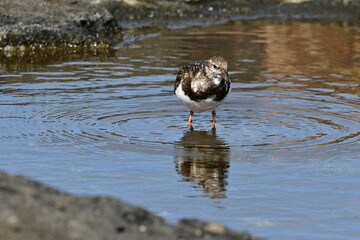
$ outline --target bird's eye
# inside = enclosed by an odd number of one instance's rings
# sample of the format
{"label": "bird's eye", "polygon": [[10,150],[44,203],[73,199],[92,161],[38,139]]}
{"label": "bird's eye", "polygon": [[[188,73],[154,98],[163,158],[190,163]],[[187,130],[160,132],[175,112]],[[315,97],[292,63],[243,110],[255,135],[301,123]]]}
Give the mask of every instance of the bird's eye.
{"label": "bird's eye", "polygon": [[213,67],[215,69],[219,68],[214,64]]}

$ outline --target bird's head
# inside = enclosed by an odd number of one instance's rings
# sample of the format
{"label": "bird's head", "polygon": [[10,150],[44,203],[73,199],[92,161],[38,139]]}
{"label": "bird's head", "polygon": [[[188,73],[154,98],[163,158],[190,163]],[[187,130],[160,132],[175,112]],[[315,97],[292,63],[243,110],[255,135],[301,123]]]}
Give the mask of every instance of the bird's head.
{"label": "bird's head", "polygon": [[213,77],[220,76],[224,79],[227,80],[228,78],[227,67],[228,69],[228,63],[223,57],[219,56],[214,56],[207,60],[206,67],[206,73],[211,76]]}

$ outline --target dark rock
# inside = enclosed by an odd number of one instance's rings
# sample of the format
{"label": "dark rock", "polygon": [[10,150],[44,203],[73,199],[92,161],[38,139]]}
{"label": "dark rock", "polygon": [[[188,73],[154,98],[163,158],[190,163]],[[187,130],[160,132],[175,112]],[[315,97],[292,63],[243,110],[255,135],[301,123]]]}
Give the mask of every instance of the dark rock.
{"label": "dark rock", "polygon": [[80,46],[91,48],[107,47],[121,40],[122,35],[121,26],[127,27],[156,25],[157,26],[184,27],[195,24],[209,24],[232,20],[247,20],[263,18],[304,19],[314,19],[321,20],[359,22],[360,10],[360,0],[354,0],[350,1],[324,0],[300,1],[300,3],[294,3],[290,0],[230,0],[226,1],[214,0],[182,0],[178,1],[172,0],[35,0],[31,1],[15,0],[1,0],[0,5],[0,50],[7,55],[13,55],[18,52],[30,51],[44,46],[73,48],[75,46]]}
{"label": "dark rock", "polygon": [[141,208],[131,206],[111,197],[84,197],[67,194],[20,176],[15,176],[0,172],[0,239],[13,240],[25,239],[30,240],[44,239],[51,240],[61,240],[74,239],[78,240],[117,239],[131,240],[150,239],[205,239],[209,240],[222,239],[252,240],[259,239],[246,233],[235,233],[218,224],[209,224],[195,220],[182,220],[176,227],[165,223],[163,219]]}
{"label": "dark rock", "polygon": [[72,0],[54,0],[50,1],[42,0],[29,1],[15,0],[2,0],[0,3],[0,47],[14,46],[18,46],[22,45],[35,47],[48,46],[53,46],[76,45],[96,45],[109,43],[109,39],[114,39],[118,40],[120,37],[120,29],[116,21],[108,11],[102,6],[83,0],[76,1]]}

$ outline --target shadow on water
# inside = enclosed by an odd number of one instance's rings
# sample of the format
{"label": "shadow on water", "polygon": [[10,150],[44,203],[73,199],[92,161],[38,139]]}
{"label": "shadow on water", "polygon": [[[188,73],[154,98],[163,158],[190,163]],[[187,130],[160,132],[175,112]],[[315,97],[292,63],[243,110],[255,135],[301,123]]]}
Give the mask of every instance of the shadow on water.
{"label": "shadow on water", "polygon": [[230,165],[229,158],[230,148],[222,139],[218,137],[215,130],[210,132],[202,131],[188,130],[183,136],[175,147],[174,160],[177,172],[182,175],[184,181],[195,182],[203,188],[206,195],[212,198],[226,198],[226,189],[228,174],[228,169]]}

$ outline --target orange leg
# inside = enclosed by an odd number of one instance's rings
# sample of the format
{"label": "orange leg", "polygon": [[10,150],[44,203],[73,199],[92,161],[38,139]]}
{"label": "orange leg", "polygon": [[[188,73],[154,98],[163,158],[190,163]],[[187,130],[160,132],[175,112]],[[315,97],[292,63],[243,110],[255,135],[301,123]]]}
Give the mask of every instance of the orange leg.
{"label": "orange leg", "polygon": [[190,127],[192,127],[193,117],[194,113],[191,109],[189,119],[187,123]]}
{"label": "orange leg", "polygon": [[216,119],[216,111],[214,111],[216,110],[212,111],[212,129],[213,129],[217,128],[215,127]]}

